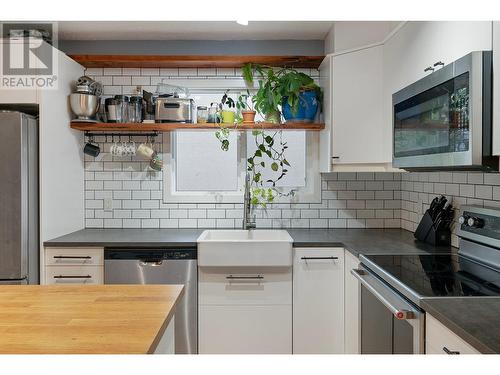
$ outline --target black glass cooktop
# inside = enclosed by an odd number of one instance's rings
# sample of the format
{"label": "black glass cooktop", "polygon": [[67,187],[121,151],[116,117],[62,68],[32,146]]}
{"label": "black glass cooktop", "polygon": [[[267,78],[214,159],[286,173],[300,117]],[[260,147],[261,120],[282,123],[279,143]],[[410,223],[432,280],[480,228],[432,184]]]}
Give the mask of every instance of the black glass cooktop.
{"label": "black glass cooktop", "polygon": [[[370,269],[370,262],[374,263],[371,268],[380,268],[421,297],[431,297],[448,296],[452,297],[469,296],[500,296],[500,272],[474,262],[456,254],[426,254],[424,255],[368,255],[364,257],[370,261],[366,266]],[[375,269],[371,270],[386,280],[386,277]]]}

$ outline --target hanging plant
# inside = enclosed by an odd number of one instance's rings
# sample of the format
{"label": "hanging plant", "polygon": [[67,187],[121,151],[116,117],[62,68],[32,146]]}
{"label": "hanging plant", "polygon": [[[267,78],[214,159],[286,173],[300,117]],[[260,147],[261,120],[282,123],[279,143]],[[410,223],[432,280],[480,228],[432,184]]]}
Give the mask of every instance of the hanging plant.
{"label": "hanging plant", "polygon": [[[254,205],[259,205],[265,208],[268,203],[272,203],[277,195],[283,195],[276,187],[277,182],[281,180],[286,174],[291,166],[285,157],[285,153],[288,148],[287,143],[283,141],[281,130],[277,131],[270,135],[262,130],[255,130],[251,132],[254,137],[256,149],[253,155],[247,159],[247,172],[250,173],[251,183],[251,203]],[[275,177],[264,180],[264,170],[269,167]]]}
{"label": "hanging plant", "polygon": [[[228,152],[230,143],[229,141],[230,129],[226,126],[229,125],[234,124],[234,120],[235,116],[234,111],[231,111],[231,108],[235,108],[236,106],[235,102],[232,98],[228,96],[229,89],[224,92],[224,93],[221,99],[220,103],[211,103],[211,106],[215,104],[217,105],[218,111],[216,118],[216,120],[219,125],[219,130],[215,132],[215,135],[221,143],[221,149]],[[229,113],[232,113],[232,121],[228,121],[228,118],[231,117]],[[227,106],[227,110],[223,109]]]}

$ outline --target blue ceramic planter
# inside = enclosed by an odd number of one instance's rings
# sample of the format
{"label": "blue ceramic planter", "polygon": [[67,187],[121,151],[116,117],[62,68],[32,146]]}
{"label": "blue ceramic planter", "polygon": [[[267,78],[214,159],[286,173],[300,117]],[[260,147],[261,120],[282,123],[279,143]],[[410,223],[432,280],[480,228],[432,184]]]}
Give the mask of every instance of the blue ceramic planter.
{"label": "blue ceramic planter", "polygon": [[296,114],[293,114],[290,106],[287,101],[287,97],[284,97],[282,102],[283,116],[287,122],[313,122],[315,118],[319,105],[317,97],[316,92],[312,91],[304,91],[299,94],[299,106]]}

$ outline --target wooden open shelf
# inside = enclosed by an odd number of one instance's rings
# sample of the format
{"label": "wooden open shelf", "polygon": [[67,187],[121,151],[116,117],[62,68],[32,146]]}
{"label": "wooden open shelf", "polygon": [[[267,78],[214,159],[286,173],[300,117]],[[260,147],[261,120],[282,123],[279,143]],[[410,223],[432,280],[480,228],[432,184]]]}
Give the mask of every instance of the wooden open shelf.
{"label": "wooden open shelf", "polygon": [[[87,123],[74,121],[70,123],[71,128],[82,131],[100,132],[112,132],[116,131],[137,132],[153,132],[151,131],[166,132],[185,129],[207,130],[219,128],[219,124],[210,123],[196,124],[174,123]],[[318,131],[324,129],[325,123],[301,123],[297,122],[282,124],[278,124],[262,122],[256,123],[231,125],[227,123],[226,127],[241,131],[259,129],[265,129],[301,130]]]}
{"label": "wooden open shelf", "polygon": [[245,63],[249,63],[280,67],[307,68],[318,68],[325,56],[269,56],[235,55],[231,56],[221,55],[88,55],[76,54],[68,56],[87,68],[177,68],[241,68]]}

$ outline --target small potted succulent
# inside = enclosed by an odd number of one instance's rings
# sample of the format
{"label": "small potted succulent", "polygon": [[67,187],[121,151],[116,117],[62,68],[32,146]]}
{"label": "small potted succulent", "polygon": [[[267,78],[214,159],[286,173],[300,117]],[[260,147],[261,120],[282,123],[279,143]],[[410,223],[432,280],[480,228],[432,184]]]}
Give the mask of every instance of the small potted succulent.
{"label": "small potted succulent", "polygon": [[256,112],[253,105],[254,99],[250,94],[248,89],[245,94],[241,94],[238,98],[236,102],[236,107],[240,114],[241,112],[241,119],[244,124],[250,124],[255,122],[255,118]]}

